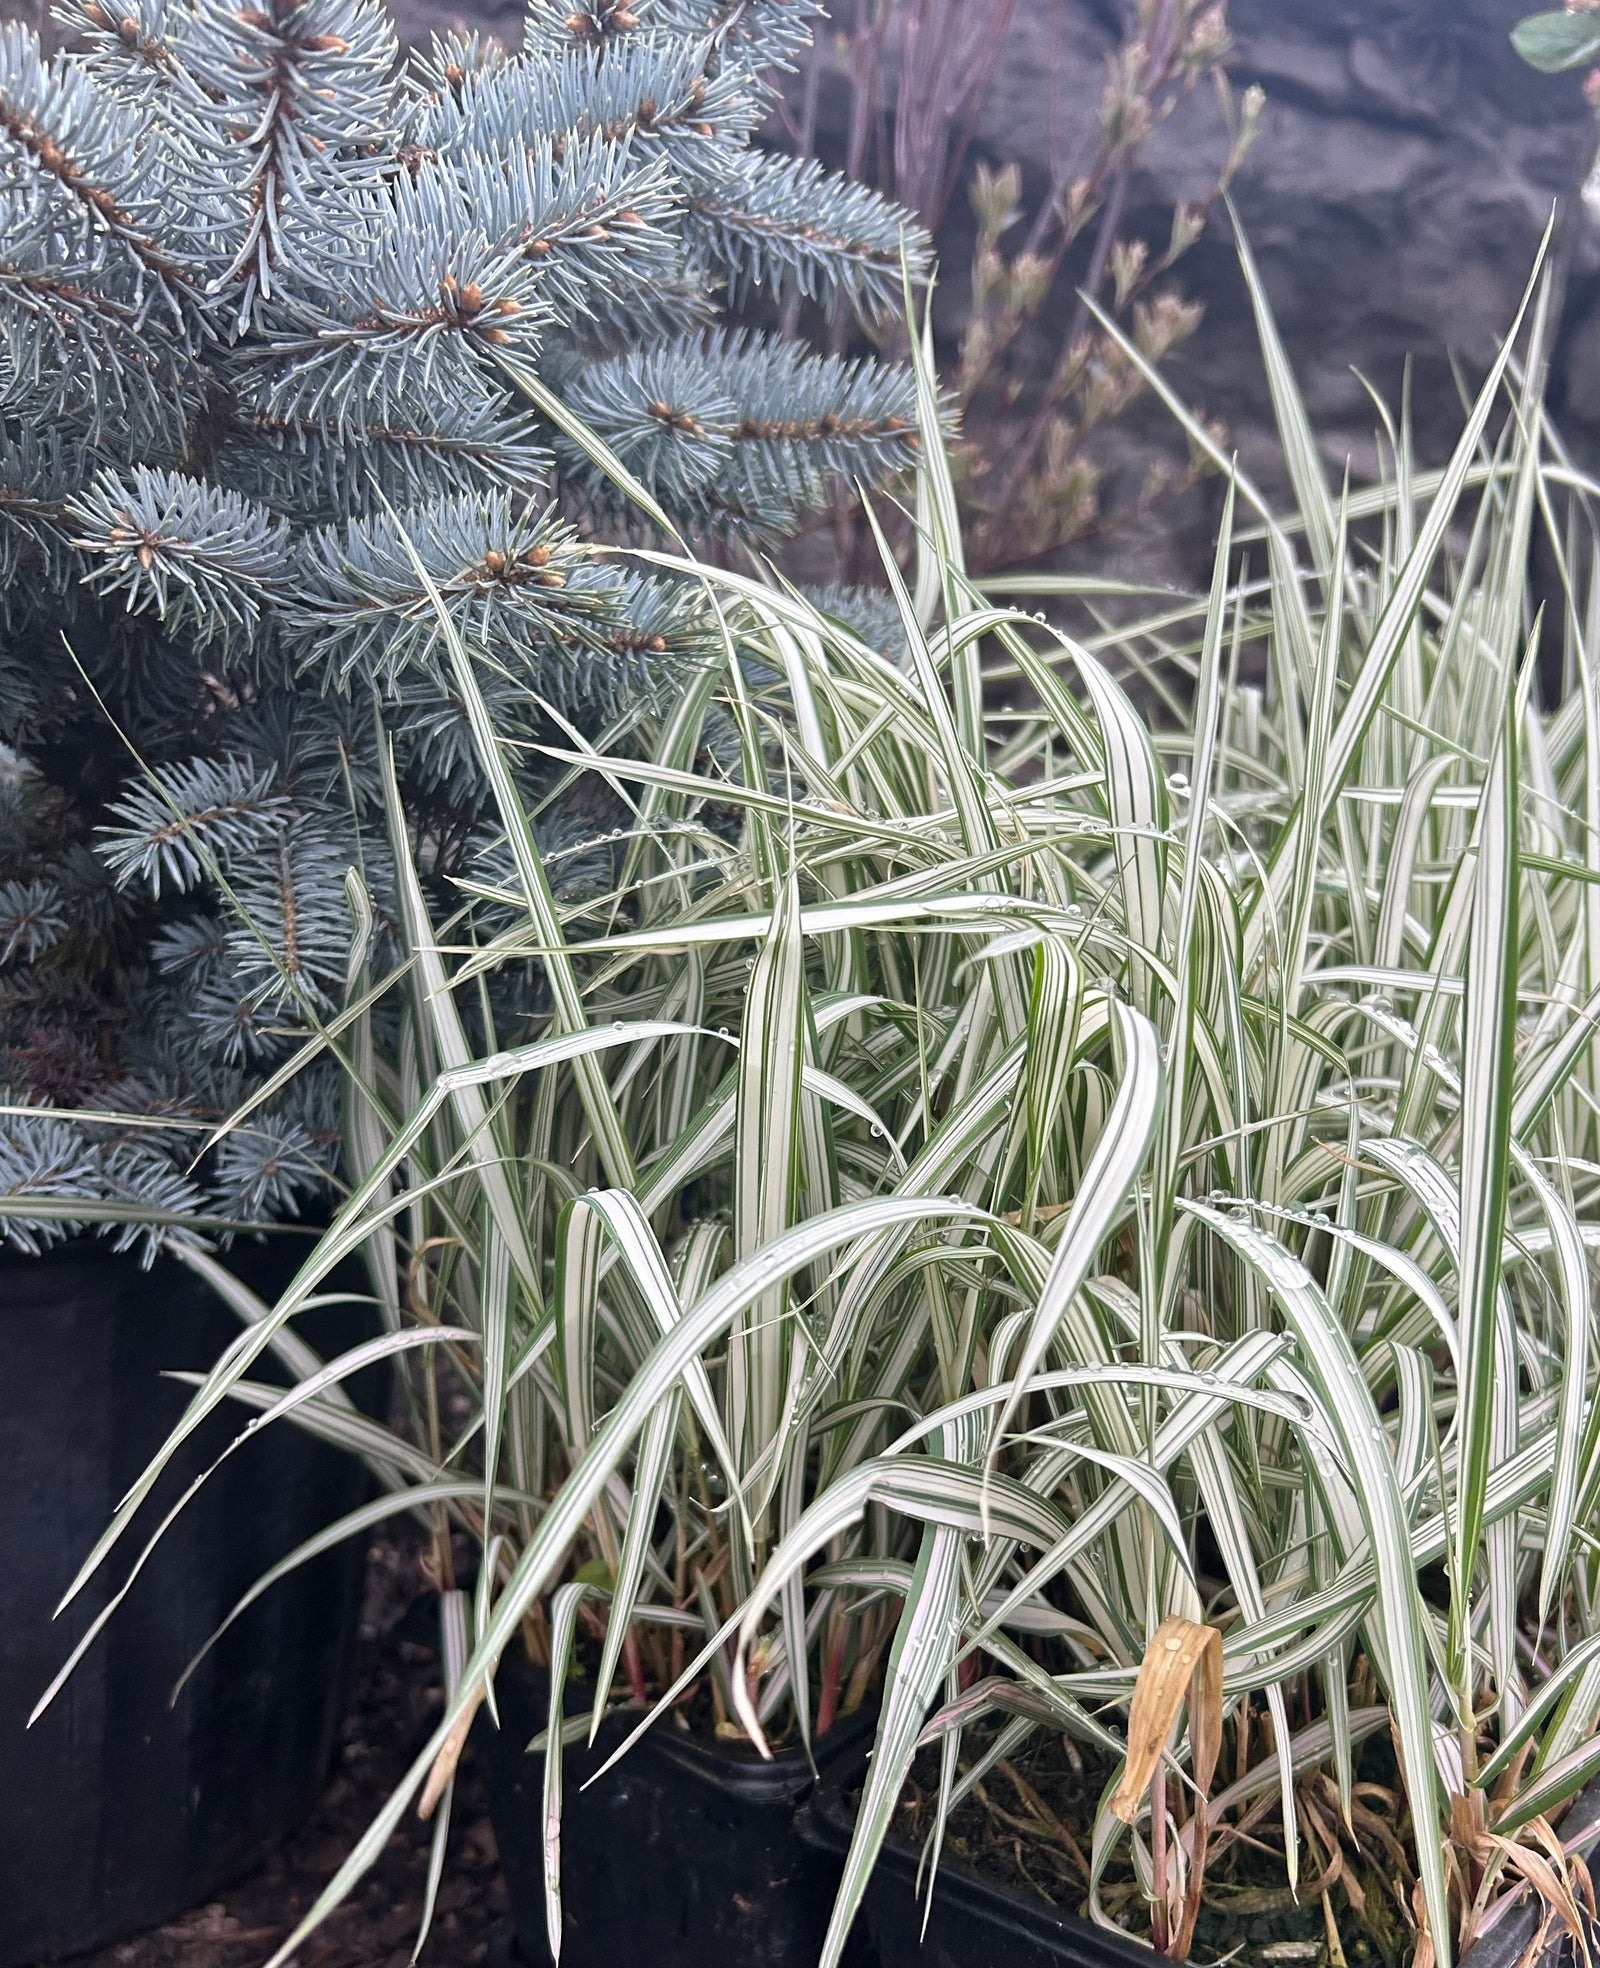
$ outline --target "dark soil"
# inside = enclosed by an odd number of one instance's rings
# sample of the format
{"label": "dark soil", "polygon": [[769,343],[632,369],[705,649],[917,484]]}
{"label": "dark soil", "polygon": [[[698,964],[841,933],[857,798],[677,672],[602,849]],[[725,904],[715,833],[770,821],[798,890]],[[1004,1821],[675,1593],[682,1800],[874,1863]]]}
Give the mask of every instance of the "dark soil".
{"label": "dark soil", "polygon": [[[1091,1827],[1111,1769],[1059,1736],[1040,1732],[962,1801],[947,1820],[943,1853],[1012,1892],[1086,1919]],[[1281,1851],[1236,1839],[1210,1865],[1191,1957],[1197,1965],[1227,1959],[1231,1968],[1326,1968],[1333,1959],[1323,1898],[1314,1892],[1296,1901],[1285,1885]],[[1369,1874],[1359,1919],[1342,1884],[1330,1897],[1347,1968],[1398,1968],[1409,1959],[1412,1939],[1396,1918],[1379,1877]],[[936,1824],[939,1772],[937,1753],[925,1750],[916,1760],[893,1830],[905,1842],[920,1848]],[[1125,1858],[1109,1867],[1101,1888],[1102,1903],[1134,1938],[1148,1939],[1147,1909]],[[1311,1877],[1322,1870],[1313,1853],[1302,1852],[1302,1871]],[[1271,1825],[1256,1828],[1262,1842],[1273,1837]]]}
{"label": "dark soil", "polygon": [[[372,1546],[351,1702],[334,1771],[313,1818],[279,1848],[258,1871],[176,1921],[58,1968],[261,1968],[345,1857],[433,1727],[443,1698],[432,1599],[418,1563],[424,1544],[400,1531]],[[431,1829],[409,1812],[372,1873],[295,1955],[296,1968],[407,1968],[419,1927]],[[504,1957],[508,1906],[492,1830],[469,1753],[456,1784],[448,1858],[422,1968],[489,1968]]]}

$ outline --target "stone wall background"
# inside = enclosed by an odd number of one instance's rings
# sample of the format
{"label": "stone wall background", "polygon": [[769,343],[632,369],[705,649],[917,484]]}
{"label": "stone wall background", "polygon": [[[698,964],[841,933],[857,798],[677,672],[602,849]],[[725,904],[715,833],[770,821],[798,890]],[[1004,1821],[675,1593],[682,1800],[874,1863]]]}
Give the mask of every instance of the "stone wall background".
{"label": "stone wall background", "polygon": [[[1576,75],[1546,78],[1525,67],[1509,44],[1509,31],[1532,0],[1229,0],[1235,88],[1258,82],[1268,95],[1260,132],[1233,193],[1332,470],[1373,468],[1375,416],[1362,377],[1397,404],[1409,356],[1418,451],[1429,462],[1447,454],[1459,424],[1455,362],[1469,379],[1481,372],[1513,317],[1554,206],[1558,324],[1548,400],[1577,455],[1600,462],[1600,230],[1576,198],[1596,148],[1595,118]],[[1125,11],[1116,0],[1036,0],[1017,8],[975,150],[993,162],[1016,159],[1035,198],[1048,181],[1052,156],[1089,152],[1108,51],[1117,44]],[[1167,368],[1181,395],[1227,422],[1245,468],[1272,482],[1277,452],[1250,311],[1226,219],[1220,212],[1179,269],[1184,289],[1207,306],[1203,328]],[[1197,94],[1148,143],[1132,198],[1129,227],[1161,247],[1175,200],[1204,196],[1227,148],[1213,98]],[[1205,557],[1214,500],[1203,498],[1082,550],[1153,573],[1193,574]],[[974,226],[960,198],[941,229],[942,323],[956,329]],[[838,148],[846,94],[840,78],[823,90],[822,136]],[[1136,414],[1117,438],[1137,464],[1155,438],[1148,415]]]}

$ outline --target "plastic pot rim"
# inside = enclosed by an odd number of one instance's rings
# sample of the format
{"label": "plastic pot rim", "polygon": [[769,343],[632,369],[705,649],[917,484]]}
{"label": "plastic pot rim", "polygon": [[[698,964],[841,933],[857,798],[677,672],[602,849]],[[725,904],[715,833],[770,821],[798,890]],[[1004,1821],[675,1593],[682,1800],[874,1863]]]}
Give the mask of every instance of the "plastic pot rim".
{"label": "plastic pot rim", "polygon": [[[1095,1967],[1149,1968],[1155,1953],[1129,1937],[1119,1937],[1071,1915],[1044,1916],[1033,1904],[984,1877],[958,1859],[946,1856],[940,1859],[940,1883],[952,1882],[967,1903],[993,1914],[997,1925],[1018,1927],[1041,1939],[1059,1939],[1062,1925],[1094,1952]],[[1557,1968],[1570,1937],[1562,1927],[1550,1937],[1538,1955],[1529,1960],[1528,1949],[1538,1931],[1542,1915],[1527,1885],[1513,1895],[1511,1908],[1463,1953],[1457,1968]],[[854,1821],[842,1788],[822,1782],[801,1810],[796,1822],[802,1836],[830,1851],[847,1848]],[[1598,1778],[1575,1798],[1567,1813],[1580,1829],[1563,1837],[1563,1844],[1586,1863],[1600,1887],[1600,1782]],[[886,1839],[879,1864],[887,1860],[892,1871],[914,1877],[920,1858],[913,1846]]]}
{"label": "plastic pot rim", "polygon": [[[1002,1934],[1008,1932],[1062,1950],[1063,1968],[1068,1968],[1067,1947],[1071,1947],[1070,1968],[1147,1968],[1160,1959],[1153,1950],[1129,1937],[1114,1934],[1074,1915],[1046,1910],[988,1879],[957,1858],[941,1856],[937,1890],[953,1893]],[[855,1818],[842,1787],[822,1781],[796,1817],[799,1836],[830,1852],[847,1850]],[[914,1883],[920,1856],[914,1847],[893,1838],[885,1839],[873,1877],[882,1868]]]}

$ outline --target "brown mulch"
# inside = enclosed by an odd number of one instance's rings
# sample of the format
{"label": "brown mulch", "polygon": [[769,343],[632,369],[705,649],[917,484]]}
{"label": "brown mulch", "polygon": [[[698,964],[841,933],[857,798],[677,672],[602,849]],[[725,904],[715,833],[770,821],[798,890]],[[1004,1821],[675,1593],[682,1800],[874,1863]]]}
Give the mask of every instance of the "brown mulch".
{"label": "brown mulch", "polygon": [[[332,1775],[313,1818],[272,1853],[260,1869],[176,1921],[58,1968],[260,1968],[331,1876],[407,1767],[436,1718],[443,1698],[431,1603],[418,1562],[423,1546],[400,1529],[372,1546],[350,1705]],[[409,1812],[375,1868],[294,1958],[298,1968],[407,1968],[419,1928],[431,1830]],[[508,1904],[484,1797],[468,1756],[456,1785],[449,1855],[421,1968],[491,1968],[505,1958]]]}

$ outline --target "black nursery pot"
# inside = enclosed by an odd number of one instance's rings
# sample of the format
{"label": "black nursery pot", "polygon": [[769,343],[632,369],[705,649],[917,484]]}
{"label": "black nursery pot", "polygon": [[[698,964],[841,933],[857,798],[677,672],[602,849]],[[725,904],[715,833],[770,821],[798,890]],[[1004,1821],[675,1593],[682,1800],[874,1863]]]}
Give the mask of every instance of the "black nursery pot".
{"label": "black nursery pot", "polygon": [[[941,1857],[925,1934],[923,1928],[925,1904],[916,1893],[919,1853],[909,1844],[886,1839],[870,1879],[856,1924],[858,1968],[1153,1968],[1159,1959],[1151,1949],[1011,1892],[950,1857]],[[842,1864],[854,1826],[853,1802],[838,1784],[821,1785],[799,1815],[798,1830],[808,1844]]]}
{"label": "black nursery pot", "polygon": [[[765,1762],[749,1747],[696,1740],[658,1723],[592,1789],[581,1788],[638,1720],[609,1719],[593,1747],[569,1747],[564,1766],[562,1848],[563,1968],[816,1968],[840,1874],[838,1857],[798,1837],[795,1814],[817,1781],[802,1751],[789,1751]],[[543,1891],[543,1758],[525,1751],[547,1722],[547,1686],[519,1655],[507,1659],[497,1676],[498,1731],[481,1712],[474,1738],[512,1904],[521,1968],[548,1968]],[[871,1741],[871,1715],[843,1719],[813,1746],[818,1772],[841,1778],[860,1771]]]}
{"label": "black nursery pot", "polygon": [[[99,1946],[182,1912],[249,1867],[311,1807],[326,1775],[347,1690],[365,1550],[360,1538],[319,1558],[270,1589],[229,1631],[171,1706],[173,1684],[243,1593],[268,1567],[365,1497],[368,1481],[355,1459],[318,1443],[289,1423],[274,1424],[228,1459],[178,1518],[49,1711],[27,1731],[31,1708],[167,1510],[242,1427],[248,1412],[230,1401],[186,1443],[101,1577],[57,1620],[54,1607],[115,1507],[180,1415],[191,1391],[162,1372],[210,1367],[239,1330],[237,1319],[199,1279],[170,1257],[149,1271],[92,1243],[76,1243],[36,1259],[0,1254],[0,1596],[0,1968],[17,1968]],[[276,1296],[304,1255],[298,1243],[241,1247],[226,1261],[263,1296]],[[371,1330],[365,1307],[328,1308],[306,1335],[327,1352],[348,1345]],[[264,1361],[251,1377],[276,1377]]]}

